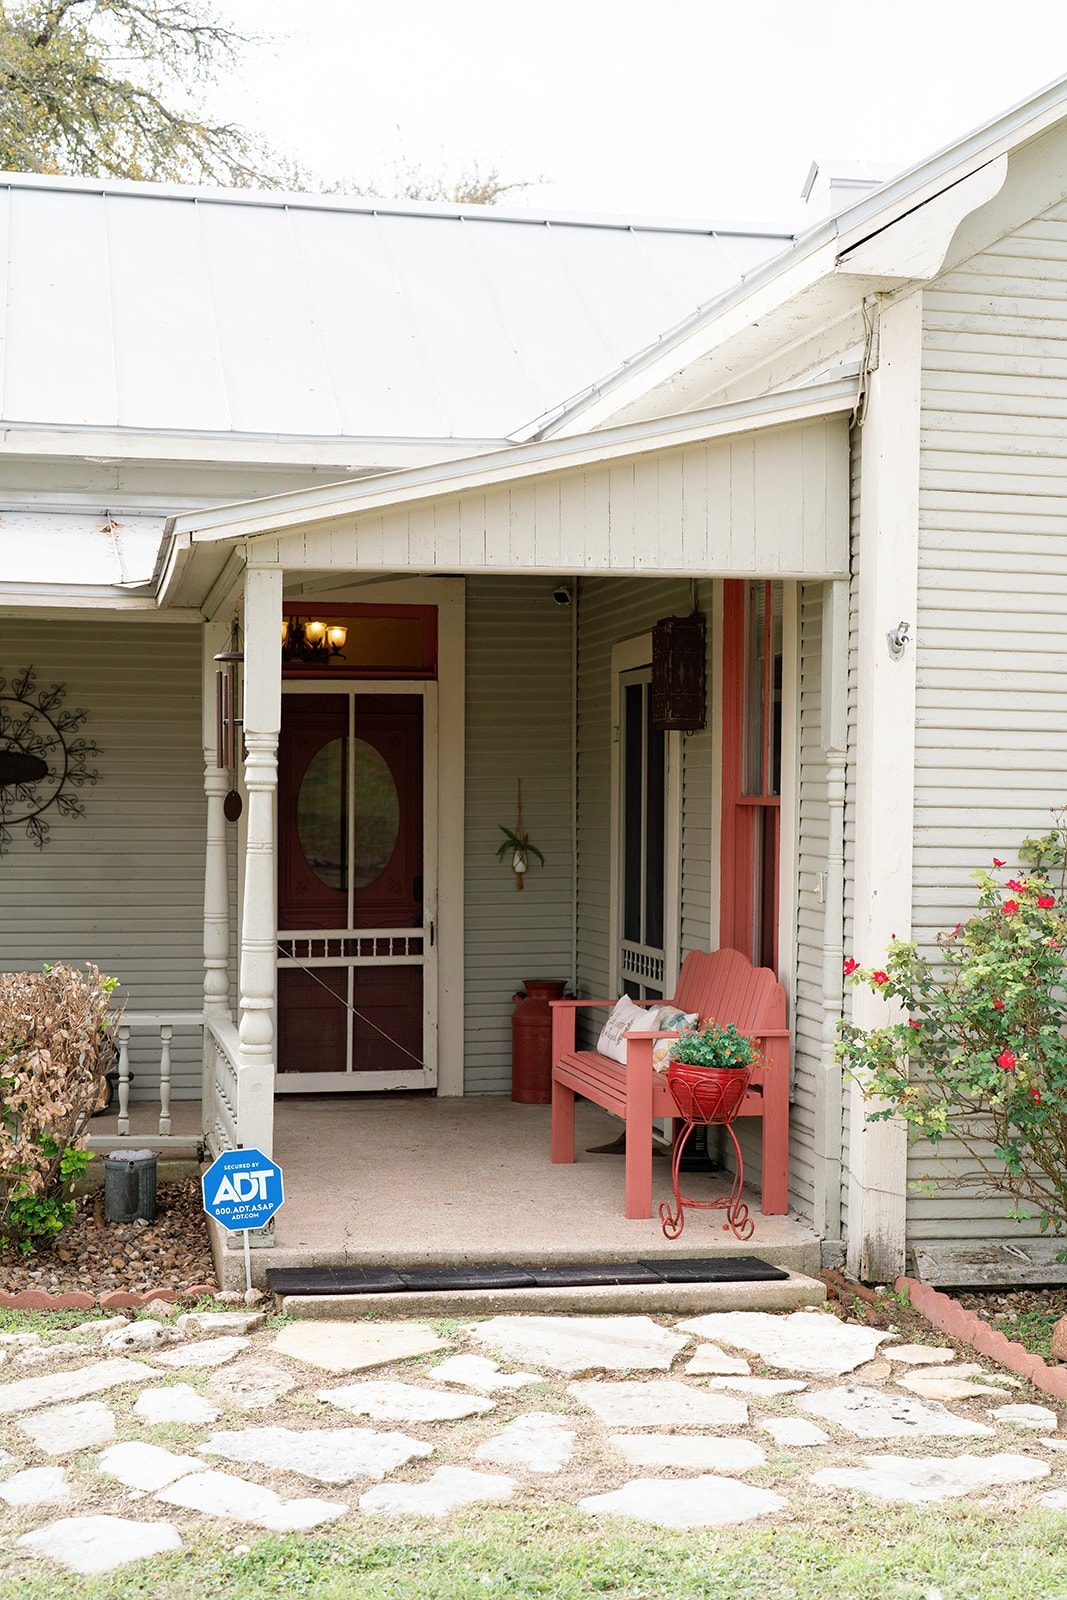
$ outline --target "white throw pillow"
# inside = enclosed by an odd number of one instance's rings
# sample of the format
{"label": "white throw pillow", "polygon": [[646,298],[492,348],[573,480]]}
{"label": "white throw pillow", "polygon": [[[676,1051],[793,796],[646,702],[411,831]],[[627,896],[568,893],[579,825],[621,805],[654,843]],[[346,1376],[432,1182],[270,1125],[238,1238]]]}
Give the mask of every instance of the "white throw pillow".
{"label": "white throw pillow", "polygon": [[596,1047],[598,1052],[613,1060],[625,1065],[627,1057],[627,1044],[624,1035],[628,1032],[651,1032],[659,1030],[658,1008],[639,1006],[625,994],[615,1005],[599,1036]]}
{"label": "white throw pillow", "polygon": [[[666,1005],[658,1009],[656,1031],[676,1031],[681,1032],[697,1024],[698,1014],[688,1014],[671,1005]],[[658,1072],[665,1071],[668,1065],[669,1053],[675,1040],[656,1040],[653,1049],[653,1068]]]}

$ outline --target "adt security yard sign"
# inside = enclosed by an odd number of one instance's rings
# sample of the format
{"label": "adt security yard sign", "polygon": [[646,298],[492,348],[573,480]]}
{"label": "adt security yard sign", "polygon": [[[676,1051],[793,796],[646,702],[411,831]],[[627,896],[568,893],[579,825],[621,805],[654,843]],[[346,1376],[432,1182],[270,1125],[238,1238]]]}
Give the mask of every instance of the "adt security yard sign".
{"label": "adt security yard sign", "polygon": [[256,1148],[225,1152],[202,1175],[203,1209],[227,1231],[243,1231],[247,1287],[251,1288],[251,1278],[248,1229],[264,1226],[285,1201],[281,1168]]}

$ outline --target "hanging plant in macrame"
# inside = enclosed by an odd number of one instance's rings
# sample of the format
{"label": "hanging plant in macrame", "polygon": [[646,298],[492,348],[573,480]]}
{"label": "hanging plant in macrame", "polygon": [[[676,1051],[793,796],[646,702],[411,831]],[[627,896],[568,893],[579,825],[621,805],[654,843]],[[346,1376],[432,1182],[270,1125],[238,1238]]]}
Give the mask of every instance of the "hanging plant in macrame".
{"label": "hanging plant in macrame", "polygon": [[524,879],[532,856],[543,866],[545,856],[531,841],[523,823],[521,778],[517,782],[517,822],[514,830],[499,825],[504,838],[496,852],[497,858],[504,861],[510,853],[511,867],[516,877],[516,887],[521,892],[524,888]]}

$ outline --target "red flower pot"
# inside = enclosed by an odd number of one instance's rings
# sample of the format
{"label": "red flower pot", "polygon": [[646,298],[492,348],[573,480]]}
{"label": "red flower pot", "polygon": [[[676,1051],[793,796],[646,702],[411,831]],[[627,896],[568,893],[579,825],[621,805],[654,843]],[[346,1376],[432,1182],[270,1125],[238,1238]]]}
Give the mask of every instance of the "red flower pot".
{"label": "red flower pot", "polygon": [[668,1086],[681,1116],[694,1123],[729,1123],[736,1117],[746,1096],[750,1077],[750,1068],[712,1068],[693,1065],[671,1060],[667,1070]]}

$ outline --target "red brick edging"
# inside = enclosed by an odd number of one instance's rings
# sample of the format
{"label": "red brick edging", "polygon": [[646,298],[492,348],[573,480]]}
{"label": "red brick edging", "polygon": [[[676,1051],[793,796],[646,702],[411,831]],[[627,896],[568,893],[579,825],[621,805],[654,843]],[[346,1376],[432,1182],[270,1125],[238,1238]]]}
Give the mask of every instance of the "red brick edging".
{"label": "red brick edging", "polygon": [[0,1289],[0,1309],[38,1310],[43,1311],[88,1310],[98,1307],[105,1309],[140,1309],[154,1301],[173,1303],[180,1301],[194,1301],[217,1293],[216,1285],[196,1284],[181,1290],[162,1288],[144,1292],[110,1291],[97,1296],[88,1292],[74,1292],[54,1294],[43,1290],[31,1289],[13,1292]]}
{"label": "red brick edging", "polygon": [[1042,1357],[1032,1353],[991,1326],[952,1297],[909,1277],[899,1277],[895,1284],[897,1293],[906,1293],[912,1306],[923,1314],[936,1328],[952,1337],[969,1344],[979,1353],[999,1362],[1040,1390],[1060,1400],[1067,1400],[1067,1365],[1050,1367]]}

